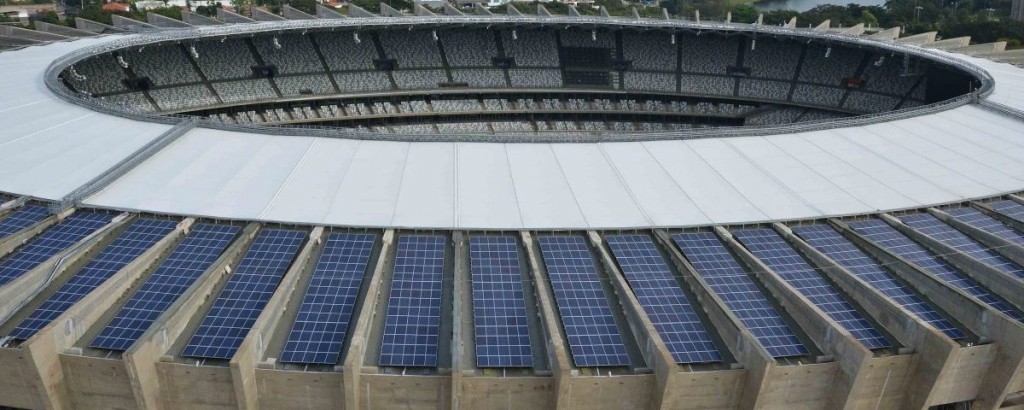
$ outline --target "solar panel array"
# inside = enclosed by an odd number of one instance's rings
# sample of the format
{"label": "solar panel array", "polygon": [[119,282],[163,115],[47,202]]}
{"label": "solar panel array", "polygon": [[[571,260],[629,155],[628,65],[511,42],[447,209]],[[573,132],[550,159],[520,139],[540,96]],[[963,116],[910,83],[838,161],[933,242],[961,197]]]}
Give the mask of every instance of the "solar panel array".
{"label": "solar panel array", "polygon": [[726,306],[747,328],[768,352],[773,357],[778,358],[808,355],[808,351],[752,279],[739,264],[721,241],[711,232],[676,233],[672,238],[694,268],[696,272],[722,300]]}
{"label": "solar panel array", "polygon": [[280,281],[303,244],[306,233],[301,231],[280,229],[264,229],[258,235],[230,277],[197,330],[185,347],[182,356],[189,357],[215,359],[230,359],[234,354],[255,321],[279,285]]}
{"label": "solar panel array", "polygon": [[1024,245],[1024,235],[1009,227],[992,217],[983,213],[975,208],[967,207],[947,209],[946,213],[952,216],[957,220],[997,236],[1010,242],[1019,245]]}
{"label": "solar panel array", "polygon": [[1012,200],[1001,200],[985,204],[987,205],[1001,214],[1009,217],[1021,222],[1024,222],[1024,204],[1021,204]]}
{"label": "solar panel array", "polygon": [[0,221],[0,238],[4,238],[32,226],[46,218],[50,213],[46,207],[35,205],[29,205],[20,208],[5,218]]}
{"label": "solar panel array", "polygon": [[612,315],[607,297],[603,289],[593,260],[587,246],[586,239],[577,235],[541,236],[539,240],[543,258],[575,365],[581,367],[629,366],[630,362],[622,337]]}
{"label": "solar panel array", "polygon": [[440,326],[440,313],[446,242],[446,237],[439,235],[407,235],[399,238],[396,254],[379,362],[380,366],[413,367],[436,367]]}
{"label": "solar panel array", "polygon": [[629,234],[631,235],[612,235],[604,237],[617,262],[639,302],[655,327],[675,360],[679,364],[720,362],[722,358],[706,329],[700,320],[692,305],[667,265],[653,240],[647,235]]}
{"label": "solar panel array", "polygon": [[512,236],[472,236],[470,240],[470,260],[477,367],[530,367],[534,364],[525,304],[524,281],[516,238]]}
{"label": "solar panel array", "polygon": [[1024,279],[1024,269],[1004,257],[997,252],[984,246],[966,235],[929,214],[920,213],[907,215],[899,218],[906,224],[916,230],[984,264],[1002,272],[1010,274],[1018,278]]}
{"label": "solar panel array", "polygon": [[329,235],[311,278],[280,358],[283,363],[321,364],[330,365],[339,363],[342,348],[362,282],[365,276],[376,236],[371,234],[343,233],[334,233]]}
{"label": "solar panel array", "polygon": [[165,220],[145,219],[136,219],[122,233],[102,250],[87,264],[65,283],[42,304],[17,326],[9,335],[14,339],[27,340],[83,298],[174,230],[178,222]]}
{"label": "solar panel array", "polygon": [[922,320],[930,324],[954,340],[965,338],[964,333],[947,320],[922,298],[915,294],[905,285],[882,268],[878,263],[831,227],[826,225],[811,225],[792,228],[793,231],[811,245],[898,304],[902,306]]}
{"label": "solar panel array", "polygon": [[848,225],[854,230],[879,246],[901,257],[936,276],[940,280],[971,295],[976,297],[984,303],[1008,315],[1016,320],[1024,322],[1024,314],[1019,310],[995,297],[968,276],[964,275],[948,264],[883,221],[875,219],[852,222]]}
{"label": "solar panel array", "polygon": [[163,313],[209,268],[231,243],[241,229],[236,226],[201,223],[194,226],[188,234],[160,264],[91,343],[90,347],[120,351],[127,350],[152,324]]}
{"label": "solar panel array", "polygon": [[891,347],[891,343],[842,295],[817,271],[780,236],[772,229],[762,228],[732,231],[733,233],[747,249],[788,283],[848,331],[868,349],[877,349]]}
{"label": "solar panel array", "polygon": [[17,250],[0,261],[0,287],[19,277],[102,227],[111,221],[114,216],[105,213],[80,211],[73,214],[63,221],[49,228],[26,243]]}

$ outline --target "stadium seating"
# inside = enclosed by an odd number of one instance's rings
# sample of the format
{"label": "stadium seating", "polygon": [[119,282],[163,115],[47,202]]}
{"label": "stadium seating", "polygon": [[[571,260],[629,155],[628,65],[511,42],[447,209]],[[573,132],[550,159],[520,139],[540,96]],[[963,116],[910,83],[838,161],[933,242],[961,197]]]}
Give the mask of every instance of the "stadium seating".
{"label": "stadium seating", "polygon": [[68,76],[70,82],[80,90],[93,94],[97,94],[128,91],[122,83],[123,79],[127,78],[122,69],[111,55],[106,54],[79,62],[74,65],[75,71],[79,76]]}
{"label": "stadium seating", "polygon": [[399,88],[406,89],[427,89],[438,88],[440,83],[448,82],[448,78],[444,70],[399,70],[393,72],[394,79]]}
{"label": "stadium seating", "polygon": [[223,41],[211,41],[199,42],[194,45],[199,56],[196,61],[199,66],[208,79],[212,80],[225,79],[236,79],[250,77],[252,73],[250,67],[257,63],[243,40],[232,39]]}
{"label": "stadium seating", "polygon": [[636,70],[644,70],[661,71],[675,73],[676,63],[677,54],[676,45],[672,43],[671,36],[665,33],[643,34],[623,33],[623,57],[632,62],[631,69]]}
{"label": "stadium seating", "polygon": [[189,86],[182,86],[153,90],[149,91],[150,96],[155,100],[162,110],[176,110],[201,106],[213,105],[217,103],[216,98],[205,85],[191,85]]}
{"label": "stadium seating", "polygon": [[328,33],[319,33],[313,36],[328,66],[332,71],[353,70],[367,70],[374,69],[373,60],[378,58],[377,53],[369,36],[357,43],[351,33],[332,32]]}
{"label": "stadium seating", "polygon": [[507,30],[502,32],[502,42],[506,55],[513,58],[517,67],[559,67],[559,62],[557,45],[553,36],[550,31],[518,29],[516,33],[516,39],[513,39],[512,32]]}
{"label": "stadium seating", "polygon": [[438,48],[432,36],[431,32],[423,30],[416,30],[412,31],[387,31],[380,34],[381,43],[387,57],[396,59],[399,68],[434,67],[442,67],[442,62]]}
{"label": "stadium seating", "polygon": [[278,86],[281,93],[284,97],[312,94],[318,94],[323,95],[336,93],[327,76],[325,75],[305,75],[301,76],[276,77],[274,80]]}
{"label": "stadium seating", "polygon": [[492,58],[497,57],[498,53],[494,39],[493,32],[478,30],[444,30],[438,32],[448,63],[453,67],[490,67],[492,63]]}
{"label": "stadium seating", "polygon": [[334,77],[342,93],[350,93],[388,90],[392,88],[390,81],[388,79],[387,74],[383,72],[370,71],[367,72],[335,73]]}
{"label": "stadium seating", "polygon": [[274,99],[276,96],[268,80],[264,79],[255,79],[251,80],[247,80],[224,82],[217,82],[212,84],[218,94],[224,102],[254,101]]}
{"label": "stadium seating", "polygon": [[512,87],[523,88],[553,88],[562,87],[562,80],[560,70],[538,69],[509,69],[509,75]]}
{"label": "stadium seating", "polygon": [[462,82],[467,83],[470,87],[479,88],[503,88],[507,86],[503,71],[498,69],[455,69],[451,70],[452,78],[454,82]]}
{"label": "stadium seating", "polygon": [[201,81],[200,77],[188,60],[189,56],[180,46],[169,45],[162,47],[148,47],[136,52],[126,52],[122,55],[136,73],[143,73],[150,78],[154,86],[162,86],[178,84],[197,83]]}
{"label": "stadium seating", "polygon": [[279,74],[322,72],[323,66],[318,57],[312,43],[306,35],[291,35],[261,36],[253,38],[253,43],[265,63],[276,66]]}
{"label": "stadium seating", "polygon": [[626,89],[631,90],[653,91],[664,92],[675,92],[676,88],[676,81],[675,74],[661,73],[638,72],[629,71],[624,74],[624,84]]}

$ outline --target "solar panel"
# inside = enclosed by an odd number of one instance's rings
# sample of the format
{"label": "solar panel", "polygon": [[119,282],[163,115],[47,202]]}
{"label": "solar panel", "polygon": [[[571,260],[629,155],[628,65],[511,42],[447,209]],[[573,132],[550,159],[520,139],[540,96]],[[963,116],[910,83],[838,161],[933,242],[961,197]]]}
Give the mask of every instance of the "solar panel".
{"label": "solar panel", "polygon": [[753,334],[771,356],[776,358],[808,355],[808,351],[754,282],[729,252],[723,243],[711,231],[673,234],[673,240],[693,266],[696,272],[723,301],[728,309],[734,313]]}
{"label": "solar panel", "polygon": [[680,287],[652,239],[646,235],[632,234],[628,235],[612,235],[604,237],[617,262],[639,302],[657,330],[677,364],[721,362],[722,358],[690,302]]}
{"label": "solar panel", "polygon": [[868,349],[877,349],[891,347],[891,343],[842,295],[817,271],[780,236],[772,229],[763,228],[732,231],[738,240],[753,254],[788,283],[848,331]]}
{"label": "solar panel", "polygon": [[46,218],[50,213],[46,207],[34,205],[29,205],[20,208],[16,211],[0,221],[0,238],[4,238],[32,226]]}
{"label": "solar panel", "polygon": [[324,249],[314,270],[281,356],[280,361],[286,363],[321,364],[330,365],[338,363],[349,324],[374,244],[376,236],[371,234],[335,233],[328,236]]}
{"label": "solar panel", "polygon": [[137,219],[100,252],[86,265],[65,283],[42,304],[17,326],[9,335],[14,339],[27,340],[83,298],[174,230],[178,222],[165,220]]}
{"label": "solar panel", "polygon": [[1024,245],[1024,235],[1012,229],[990,216],[985,214],[978,210],[970,207],[961,207],[946,210],[946,213],[952,216],[957,220],[997,236],[1010,242],[1019,245]]}
{"label": "solar panel", "polygon": [[73,214],[63,221],[49,228],[39,235],[30,240],[16,251],[5,258],[0,263],[0,287],[15,279],[91,234],[111,221],[113,216],[107,213],[89,212],[80,211]]}
{"label": "solar panel", "polygon": [[886,271],[874,260],[828,225],[812,225],[793,228],[794,232],[814,247],[844,267],[856,276],[878,290],[896,303],[902,306],[922,320],[932,325],[954,340],[965,338],[964,333],[955,327],[923,299],[914,293],[906,286]]}
{"label": "solar panel", "polygon": [[424,367],[435,367],[437,363],[441,301],[446,239],[440,235],[409,235],[400,237],[396,253],[384,332],[379,362],[381,366]]}
{"label": "solar panel", "polygon": [[607,297],[601,285],[597,270],[584,238],[578,235],[542,236],[539,241],[543,257],[575,365],[581,367],[628,366],[630,361],[618,328],[614,321]]}
{"label": "solar panel", "polygon": [[264,229],[258,235],[230,277],[197,330],[185,347],[182,356],[189,357],[227,360],[231,358],[272,296],[303,243],[307,233],[295,230],[273,229]]}
{"label": "solar panel", "polygon": [[854,230],[879,246],[901,257],[934,275],[940,280],[971,295],[976,297],[984,303],[1008,315],[1016,320],[1024,322],[1024,315],[1021,311],[998,299],[982,287],[971,278],[962,274],[954,268],[883,221],[873,219],[853,222],[849,224]]}
{"label": "solar panel", "polygon": [[1021,222],[1024,223],[1024,205],[1021,204],[1012,200],[1002,200],[985,204],[987,205],[1001,214]]}
{"label": "solar panel", "polygon": [[930,214],[916,214],[906,215],[900,218],[904,223],[927,236],[951,247],[992,268],[1024,280],[1024,269],[1010,261],[995,251],[986,247],[952,227],[942,222]]}
{"label": "solar panel", "polygon": [[96,348],[121,351],[126,350],[147,330],[156,319],[206,271],[233,241],[240,229],[236,226],[201,223],[194,226],[189,233],[160,264],[92,342],[90,346]]}
{"label": "solar panel", "polygon": [[477,366],[482,368],[493,367],[530,367],[534,364],[528,326],[521,266],[516,237],[510,236],[472,236],[470,240],[470,257]]}

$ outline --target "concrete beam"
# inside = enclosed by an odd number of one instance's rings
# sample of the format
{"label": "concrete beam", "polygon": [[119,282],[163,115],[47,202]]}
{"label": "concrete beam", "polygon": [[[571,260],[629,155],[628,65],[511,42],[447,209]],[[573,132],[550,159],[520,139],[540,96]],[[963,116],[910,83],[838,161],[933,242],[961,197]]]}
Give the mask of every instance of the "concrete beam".
{"label": "concrete beam", "polygon": [[465,232],[457,231],[453,233],[454,253],[453,310],[452,349],[452,381],[451,409],[462,409],[461,399],[468,394],[463,383],[463,372],[472,372],[473,367],[466,344],[473,335],[473,311],[468,242]]}
{"label": "concrete beam", "polygon": [[[443,5],[443,9],[444,15],[451,16],[464,16],[465,14],[446,1]],[[479,4],[478,2],[474,4]]]}
{"label": "concrete beam", "polygon": [[[309,274],[315,264],[314,258],[322,246],[323,227],[315,227],[310,233],[307,241],[284,276],[270,299],[240,345],[229,365],[239,409],[257,409],[261,407],[261,395],[257,391],[256,367],[266,356],[265,352],[268,343],[281,320],[288,311],[288,302],[294,295],[297,300],[301,300],[302,290],[298,286],[301,276]],[[335,386],[297,382],[291,385],[302,385],[304,389],[288,389],[287,391],[298,396],[282,397],[281,391],[270,392],[271,399],[281,401],[267,406],[271,408],[282,405],[287,408],[287,403],[295,403],[294,399],[303,399],[307,404],[328,405],[341,405],[340,400],[330,400],[330,391],[342,391]],[[328,393],[327,397],[320,396],[316,393]],[[274,387],[286,387],[276,382]],[[296,378],[308,379],[297,374]],[[296,302],[291,308],[297,308]]]}
{"label": "concrete beam", "polygon": [[77,17],[74,21],[77,30],[79,30],[97,34],[103,34],[124,33],[126,30],[109,25],[89,20],[79,17]]}
{"label": "concrete beam", "polygon": [[[160,408],[192,408],[201,403],[207,409],[224,408],[237,409],[240,405],[234,386],[230,366],[205,366],[202,359],[188,359],[178,357],[192,335],[199,327],[232,274],[231,266],[226,266],[224,270],[214,272],[216,276],[210,286],[202,288],[203,294],[190,299],[191,305],[183,309],[189,315],[181,318],[181,327],[174,330],[178,337],[168,340],[167,349],[161,352],[156,363],[156,372],[161,394]],[[238,260],[244,256],[246,250],[242,250]]]}
{"label": "concrete beam", "polygon": [[349,17],[345,15],[332,8],[330,8],[322,4],[316,4],[316,17],[322,19],[345,19]]}
{"label": "concrete beam", "polygon": [[151,12],[146,12],[147,22],[152,26],[164,28],[190,28],[195,27],[190,24],[183,21],[175,19]]}
{"label": "concrete beam", "polygon": [[646,363],[653,368],[658,389],[653,394],[653,408],[662,409],[668,409],[677,404],[668,399],[671,395],[671,388],[678,384],[681,376],[676,370],[677,364],[635,295],[608,249],[599,233],[595,231],[588,231],[588,237],[594,249],[596,249],[600,260],[612,280],[612,284],[623,303],[622,306],[629,321],[631,330],[640,347]]}
{"label": "concrete beam", "polygon": [[1000,213],[986,203],[980,202],[972,202],[971,205],[983,213],[1019,231],[1024,232],[1024,221],[1020,221],[1006,215]]}
{"label": "concrete beam", "polygon": [[881,214],[880,218],[911,239],[920,244],[982,285],[1019,308],[1024,308],[1024,283],[1011,275],[993,268],[974,259],[941,242],[911,228],[898,219],[887,214]]}
{"label": "concrete beam", "polygon": [[269,22],[282,21],[288,20],[283,17],[273,13],[268,10],[258,7],[252,7],[251,12],[252,18],[257,21]]}
{"label": "concrete beam", "polygon": [[370,280],[370,284],[367,290],[363,306],[360,311],[359,315],[350,325],[352,335],[351,342],[343,367],[345,376],[343,386],[346,409],[356,409],[361,408],[361,391],[358,387],[362,367],[366,360],[366,353],[367,343],[374,343],[370,340],[370,332],[374,318],[379,314],[382,307],[375,304],[381,298],[381,289],[385,271],[389,270],[395,251],[396,231],[387,229],[382,236],[382,246]]}
{"label": "concrete beam", "polygon": [[175,408],[163,391],[166,384],[159,378],[158,367],[171,363],[157,363],[165,359],[162,356],[169,352],[182,337],[207,300],[240,261],[261,228],[258,223],[250,223],[240,235],[196,282],[174,302],[122,356],[138,408],[148,410]]}
{"label": "concrete beam", "polygon": [[146,31],[155,30],[157,27],[150,24],[125,17],[115,14],[111,15],[113,25],[115,27],[129,31]]}
{"label": "concrete beam", "polygon": [[1004,51],[1007,44],[1005,41],[996,41],[998,42],[976,44],[955,48],[948,49],[947,51],[972,56],[981,53],[999,51]]}
{"label": "concrete beam", "polygon": [[852,26],[848,28],[841,28],[839,31],[840,34],[850,35],[857,36],[863,35],[865,31],[865,27],[863,23],[859,23],[858,25]]}
{"label": "concrete beam", "polygon": [[896,38],[895,41],[899,43],[917,45],[921,45],[934,42],[938,32],[930,32],[922,33],[904,37]]}
{"label": "concrete beam", "polygon": [[78,38],[95,36],[95,33],[74,28],[57,25],[40,21],[35,21],[34,23],[37,31],[49,33],[69,37],[74,37]]}
{"label": "concrete beam", "polygon": [[480,3],[472,3],[475,5],[473,6],[475,14],[485,16],[490,16],[495,15]]}
{"label": "concrete beam", "polygon": [[224,22],[208,17],[184,10],[182,10],[182,19],[184,22],[193,26],[202,26],[221,25],[225,24]]}
{"label": "concrete beam", "polygon": [[571,378],[574,371],[569,360],[563,330],[559,324],[553,292],[550,288],[550,284],[542,276],[543,265],[539,247],[529,232],[523,231],[520,235],[535,286],[540,312],[543,318],[542,322],[545,339],[548,343],[547,349],[552,372],[555,379],[555,409],[569,409],[572,399],[571,390]]}
{"label": "concrete beam", "polygon": [[936,208],[931,208],[927,211],[940,220],[946,223],[985,246],[991,248],[1002,256],[1019,265],[1024,266],[1024,248],[999,236],[967,224]]}
{"label": "concrete beam", "polygon": [[252,23],[256,22],[256,20],[250,18],[237,13],[225,10],[221,8],[217,8],[216,17],[219,20],[225,23],[229,24]]}
{"label": "concrete beam", "polygon": [[[95,248],[106,244],[125,227],[126,222],[131,218],[127,213],[114,218],[111,222],[23,274],[0,287],[0,318],[9,318],[14,315],[37,293],[43,290],[52,281],[61,277],[93,256],[97,252]],[[74,212],[69,210],[55,216],[50,217],[33,227],[13,235],[9,240],[27,240],[29,234],[37,234],[55,222],[52,218],[59,220],[65,219]],[[5,242],[3,250],[8,253],[16,249],[11,246],[22,242]]]}
{"label": "concrete beam", "polygon": [[[176,242],[191,223],[187,220],[146,252],[117,272],[30,338],[19,345],[0,349],[0,367],[21,370],[17,377],[0,380],[0,404],[22,407],[4,401],[9,399],[26,401],[36,399],[42,408],[55,409],[73,408],[66,386],[58,353],[71,346],[105,311],[98,306],[126,291],[142,272],[157,261],[166,248]],[[109,225],[110,229],[78,253],[81,257],[74,262],[54,269],[49,280],[40,283],[38,292],[26,292],[30,299],[20,309],[15,316],[9,318],[0,328],[4,335],[41,305],[70,278],[77,273],[98,253],[127,228],[132,218],[125,217]],[[34,393],[37,397],[23,397]]]}
{"label": "concrete beam", "polygon": [[873,34],[867,35],[867,38],[874,40],[889,41],[896,40],[899,36],[901,31],[901,27],[894,27],[889,29],[879,31]]}
{"label": "concrete beam", "polygon": [[[828,399],[826,407],[850,409],[875,406],[888,407],[898,407],[902,398],[902,389],[892,387],[902,385],[906,380],[896,377],[892,386],[879,386],[871,383],[871,379],[877,377],[876,365],[873,353],[865,347],[846,329],[833,320],[823,311],[745,248],[725,228],[719,227],[715,231],[751,269],[760,280],[786,308],[787,312],[822,351],[835,357],[839,364],[839,372],[832,386],[819,394]],[[789,228],[779,225],[774,228],[782,235],[786,235]],[[887,372],[891,367],[885,366],[877,371]]]}
{"label": "concrete beam", "polygon": [[741,391],[736,396],[737,402],[735,406],[744,409],[751,409],[765,407],[761,394],[770,384],[769,378],[777,364],[775,360],[742,323],[726,306],[724,302],[710,287],[676,247],[668,233],[663,230],[655,230],[655,237],[668,253],[672,262],[696,296],[697,301],[704,309],[714,327],[708,331],[717,331],[736,358],[747,370],[746,379]]}
{"label": "concrete beam", "polygon": [[813,31],[817,32],[828,31],[830,28],[831,21],[827,18],[826,20],[822,22],[815,27],[814,26]]}
{"label": "concrete beam", "polygon": [[812,262],[832,279],[840,288],[905,346],[913,347],[919,356],[916,367],[908,379],[904,394],[905,406],[913,408],[922,408],[927,406],[939,392],[937,387],[941,385],[944,378],[950,376],[959,346],[931,325],[923,321],[850,272],[844,267],[810,245],[790,231],[782,235]]}
{"label": "concrete beam", "polygon": [[842,234],[888,267],[895,274],[923,294],[928,295],[930,300],[982,338],[995,342],[998,347],[993,354],[966,355],[961,352],[958,364],[974,371],[976,377],[969,377],[961,371],[955,381],[941,390],[948,396],[942,402],[958,401],[974,399],[973,408],[997,408],[1007,395],[1016,392],[1024,376],[1024,328],[1018,322],[958,288],[951,286],[913,263],[878,246],[841,222],[836,221],[835,225],[840,229]]}
{"label": "concrete beam", "polygon": [[950,50],[956,48],[968,46],[971,40],[971,36],[965,36],[940,40],[920,45],[925,48],[930,48],[944,50]]}
{"label": "concrete beam", "polygon": [[297,9],[287,4],[282,6],[282,14],[285,19],[292,20],[314,20],[318,18],[305,12]]}
{"label": "concrete beam", "polygon": [[[72,208],[51,216],[49,216],[31,226],[10,235],[0,240],[0,258],[5,257],[30,240],[52,226],[62,221],[73,214],[76,209]],[[2,216],[7,217],[6,213]],[[6,286],[0,286],[1,289]],[[1,307],[3,302],[0,302]]]}

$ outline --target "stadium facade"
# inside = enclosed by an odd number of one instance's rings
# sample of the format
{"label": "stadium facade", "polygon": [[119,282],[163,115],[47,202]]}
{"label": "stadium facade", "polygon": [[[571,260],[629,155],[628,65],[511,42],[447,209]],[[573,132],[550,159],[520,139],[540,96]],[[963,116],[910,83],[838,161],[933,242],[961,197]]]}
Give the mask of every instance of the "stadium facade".
{"label": "stadium facade", "polygon": [[1024,407],[1024,197],[1024,70],[988,59],[1017,58],[957,39],[935,41],[934,34],[896,39],[899,29],[861,36],[863,28],[815,29],[661,19],[536,15],[466,15],[450,7],[442,17],[424,10],[408,17],[382,5],[386,18],[354,8],[350,19],[323,9],[315,18],[286,7],[286,19],[257,10],[254,20],[222,11],[219,21],[186,13],[184,22],[152,17],[149,23],[115,20],[117,28],[82,21],[105,36],[65,29],[59,34],[10,32],[30,47],[2,52],[0,158],[0,308],[0,406],[40,409],[146,408],[922,408],[936,406],[1003,409]]}

